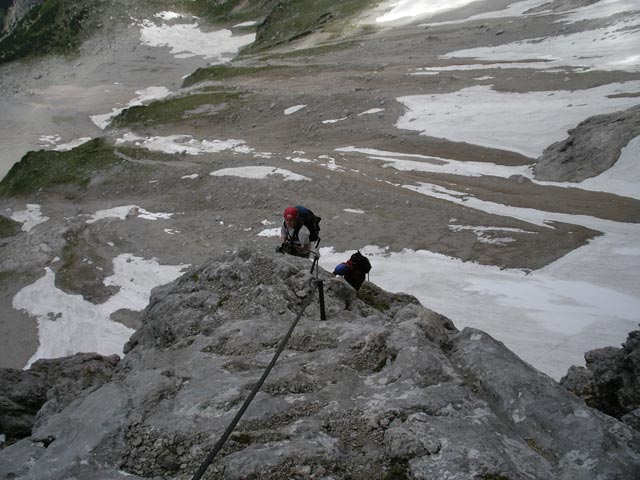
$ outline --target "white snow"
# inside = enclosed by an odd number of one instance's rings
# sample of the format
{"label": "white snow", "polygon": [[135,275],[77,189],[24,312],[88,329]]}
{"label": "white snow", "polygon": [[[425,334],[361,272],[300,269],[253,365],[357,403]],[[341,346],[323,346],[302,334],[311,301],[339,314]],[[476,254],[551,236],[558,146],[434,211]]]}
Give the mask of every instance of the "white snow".
{"label": "white snow", "polygon": [[99,128],[104,129],[108,126],[112,119],[126,109],[133,106],[139,106],[151,101],[166,98],[171,92],[165,87],[152,86],[135,92],[138,96],[130,101],[126,106],[119,108],[114,108],[111,113],[90,116],[90,118]]}
{"label": "white snow", "polygon": [[575,23],[579,21],[605,18],[624,13],[629,14],[640,12],[640,3],[636,0],[602,0],[570,11],[562,17],[559,21],[567,23]]}
{"label": "white snow", "polygon": [[71,150],[92,140],[92,137],[80,137],[82,138],[75,139],[68,142],[56,145],[54,149],[56,151],[67,151]]}
{"label": "white snow", "polygon": [[248,148],[245,144],[244,140],[231,139],[225,140],[199,140],[194,138],[190,135],[178,135],[143,137],[131,133],[127,133],[116,140],[116,145],[131,143],[137,146],[145,148],[152,151],[156,151],[168,153],[182,153],[190,155],[199,155],[209,153],[215,153],[227,150],[239,151],[245,153]]}
{"label": "white snow", "polygon": [[383,108],[373,108],[366,111],[359,113],[358,116],[373,114],[383,112],[386,110]]}
{"label": "white snow", "polygon": [[345,120],[349,117],[343,117],[335,119],[331,119],[323,120],[322,123],[324,124],[328,124],[337,123]]}
{"label": "white snow", "polygon": [[425,24],[427,26],[434,26],[447,25],[466,22],[476,20],[514,17],[524,15],[529,10],[541,6],[550,2],[547,0],[524,0],[526,1],[517,2],[510,4],[503,9],[491,11],[470,16],[462,19],[442,22],[436,22]]}
{"label": "white snow", "polygon": [[199,178],[199,174],[192,174],[188,175],[185,175],[180,178],[182,179],[189,179],[194,180]]}
{"label": "white snow", "polygon": [[478,1],[480,0],[395,0],[388,1],[381,7],[389,11],[375,19],[379,23],[389,22],[408,17],[414,17],[432,15],[446,11],[456,9]]}
{"label": "white snow", "polygon": [[177,58],[187,58],[195,56],[199,56],[213,61],[210,63],[223,63],[231,60],[237,53],[239,49],[255,41],[255,33],[235,36],[230,30],[225,29],[203,32],[196,23],[164,24],[158,25],[150,21],[143,21],[140,26],[141,42],[146,45],[157,47],[168,47],[173,55]]}
{"label": "white snow", "polygon": [[53,135],[41,135],[39,139],[41,146],[46,147],[53,147],[52,150],[57,151],[68,151],[89,141],[93,139],[90,137],[83,137],[76,139],[70,141],[66,143],[59,143],[62,141],[62,137],[58,133]]}
{"label": "white snow", "polygon": [[256,21],[246,21],[248,22],[243,22],[233,26],[234,28],[243,27],[247,27],[256,25],[259,23]]}
{"label": "white snow", "polygon": [[484,162],[461,161],[417,154],[403,154],[367,148],[350,147],[339,147],[335,151],[347,153],[358,153],[366,155],[370,159],[384,162],[384,167],[390,167],[402,171],[419,171],[437,173],[443,173],[468,176],[495,176],[507,178],[513,175],[519,175],[530,176],[530,169],[526,166],[507,166]]}
{"label": "white snow", "polygon": [[630,81],[599,86],[591,89],[572,91],[564,90],[521,93],[499,92],[488,86],[480,85],[445,94],[419,95],[400,97],[396,100],[404,104],[408,110],[398,121],[396,125],[399,129],[416,130],[425,135],[516,152],[534,158],[538,157],[547,146],[566,137],[567,131],[590,116],[618,111],[640,103],[640,97],[614,96],[621,94],[630,94],[640,92],[640,81]]}
{"label": "white snow", "polygon": [[26,204],[26,210],[16,211],[11,215],[11,219],[22,224],[21,230],[28,232],[36,226],[49,220],[49,217],[43,215],[41,211],[41,206],[38,204]]}
{"label": "white snow", "polygon": [[295,105],[284,110],[284,115],[290,115],[298,111],[307,107],[307,105]]}
{"label": "white snow", "polygon": [[608,192],[623,196],[640,199],[640,168],[637,167],[640,160],[640,135],[629,142],[627,146],[622,149],[620,157],[612,167],[599,175],[585,180],[574,186],[588,190]]}
{"label": "white snow", "polygon": [[[583,364],[583,353],[589,349],[619,344],[640,321],[640,225],[608,221],[582,215],[571,215],[508,206],[482,200],[467,193],[426,183],[398,186],[484,212],[511,217],[550,229],[554,221],[586,226],[605,233],[542,269],[530,273],[472,263],[423,250],[390,253],[387,248],[372,246],[361,248],[372,260],[371,280],[389,290],[415,294],[425,306],[450,317],[459,329],[469,325],[487,331],[536,367],[558,379],[570,365]],[[639,96],[610,98],[619,93],[637,94],[640,90],[639,80],[582,90],[521,93],[498,92],[489,86],[473,87],[446,94],[409,96],[398,99],[409,109],[396,125],[431,136],[509,150],[535,158],[550,144],[566,137],[566,131],[589,116],[625,109],[640,103]],[[55,288],[53,271],[46,269],[44,277],[15,295],[14,306],[38,317],[40,346],[33,359],[60,356],[83,351],[121,354],[123,344],[133,331],[109,319],[111,314],[122,307],[138,311],[146,306],[151,288],[175,279],[186,266],[163,267],[153,261],[125,254],[114,259],[114,275],[104,282],[121,290],[103,305],[93,305],[77,295],[69,295]],[[412,74],[436,74],[443,71],[524,68],[574,72],[597,70],[640,71],[640,13],[637,0],[605,0],[549,18],[566,24],[624,13],[624,19],[613,26],[547,38],[451,52],[441,59],[473,58],[486,63],[426,67]],[[233,36],[229,30],[203,33],[196,23],[179,23],[180,14],[161,12],[155,21],[171,21],[173,25],[157,25],[149,20],[140,25],[142,43],[169,48],[178,57],[199,55],[220,63],[233,57],[240,47],[252,41],[255,35]],[[481,162],[461,162],[443,158],[403,154],[346,146],[342,152],[364,154],[390,168],[462,175],[508,177],[515,174],[531,177],[528,167],[509,167]],[[578,184],[558,183],[553,185],[611,192],[640,199],[640,136],[626,146],[615,166],[597,177]],[[161,151],[195,155],[226,150],[251,153],[242,140],[198,140],[186,135],[146,138],[128,134],[118,140]],[[377,19],[381,22],[431,15],[465,6],[477,0],[397,0],[384,3],[388,12]],[[535,233],[512,228],[450,224],[451,234],[473,232],[481,241],[511,242],[510,234]],[[290,171],[273,167],[244,167],[219,170],[210,175],[262,179],[278,174],[286,180],[311,180]],[[153,220],[172,217],[170,213],[152,213],[132,204],[96,212],[87,222],[132,216]],[[90,117],[102,129],[125,108],[170,95],[164,86],[137,91],[138,98],[108,114]],[[520,15],[547,0],[513,2],[504,9],[467,17],[464,21]],[[11,215],[27,231],[49,218],[43,216],[39,205],[29,204],[27,210]],[[322,249],[321,265],[330,270],[353,252],[335,253],[331,247]],[[59,148],[62,139],[56,135],[40,137],[45,144]],[[279,227],[259,231],[258,236],[279,236]],[[307,107],[298,104],[283,111],[286,116]],[[341,168],[327,156],[326,168]],[[345,213],[364,214],[362,210],[345,208]],[[357,115],[379,113],[384,109],[371,109]],[[328,123],[343,121],[348,117],[322,121]],[[167,235],[180,232],[166,228]],[[314,161],[296,157],[291,161]],[[475,80],[491,80],[488,75]]]}
{"label": "white snow", "polygon": [[[584,351],[608,345],[617,345],[626,338],[626,334],[637,326],[640,311],[639,286],[636,278],[636,295],[631,295],[606,286],[601,286],[579,276],[571,279],[558,278],[551,270],[541,270],[528,275],[521,271],[476,264],[423,250],[417,251],[405,250],[398,253],[389,253],[380,247],[368,246],[359,250],[369,256],[373,266],[370,277],[373,282],[390,291],[412,293],[426,306],[452,319],[459,330],[467,326],[481,329],[503,342],[523,359],[542,371],[557,379],[565,374],[569,366],[584,364]],[[349,258],[352,252],[335,253],[332,248],[322,248],[320,264],[330,272],[339,263]],[[564,262],[565,273],[571,276],[567,269],[580,268],[580,259],[575,263]],[[606,261],[613,251],[605,251],[598,261]],[[635,265],[640,266],[640,256],[635,256]]]}
{"label": "white snow", "polygon": [[473,226],[453,225],[449,225],[449,229],[453,232],[470,231],[476,235],[478,243],[493,244],[500,246],[515,242],[517,240],[512,237],[499,237],[491,234],[497,232],[501,232],[524,233],[535,234],[538,232],[531,232],[516,228],[502,227],[489,227]]}
{"label": "white snow", "polygon": [[123,356],[122,347],[134,331],[120,323],[110,320],[111,314],[121,309],[140,311],[148,304],[151,288],[170,282],[180,275],[187,265],[167,266],[159,265],[156,260],[148,260],[128,254],[123,254],[113,259],[114,274],[104,280],[104,284],[118,287],[119,291],[103,304],[96,305],[85,300],[79,295],[70,295],[55,287],[55,273],[46,267],[44,277],[19,291],[13,299],[13,307],[36,317],[38,322],[39,347],[25,368],[40,358],[53,358],[66,356],[81,352],[95,352],[105,355],[117,354]]}
{"label": "white snow", "polygon": [[564,35],[533,39],[488,47],[483,47],[461,50],[446,54],[441,58],[469,58],[493,61],[545,60],[545,67],[565,68],[563,67],[579,68],[583,71],[602,70],[610,71],[617,70],[632,72],[640,72],[640,55],[637,50],[640,43],[640,14],[636,14],[619,21],[611,26]]}
{"label": "white snow", "polygon": [[349,213],[362,214],[366,213],[364,210],[358,209],[347,208],[342,210]]}
{"label": "white snow", "polygon": [[110,218],[117,218],[121,220],[131,217],[136,217],[148,220],[170,219],[174,214],[172,213],[156,213],[150,212],[136,205],[125,205],[95,212],[85,223],[91,224],[103,219]]}
{"label": "white snow", "polygon": [[283,179],[287,181],[311,181],[310,178],[297,174],[286,169],[282,169],[274,167],[262,166],[250,166],[248,167],[227,168],[215,171],[210,173],[211,176],[232,176],[251,179],[265,179],[276,175],[284,177]]}
{"label": "white snow", "polygon": [[272,229],[267,229],[263,230],[257,234],[258,236],[271,237],[276,237],[280,236],[281,230],[281,228],[270,228]]}
{"label": "white snow", "polygon": [[182,15],[182,14],[176,12],[168,11],[161,11],[163,12],[156,13],[155,16],[164,20],[170,20],[180,18],[184,17]]}

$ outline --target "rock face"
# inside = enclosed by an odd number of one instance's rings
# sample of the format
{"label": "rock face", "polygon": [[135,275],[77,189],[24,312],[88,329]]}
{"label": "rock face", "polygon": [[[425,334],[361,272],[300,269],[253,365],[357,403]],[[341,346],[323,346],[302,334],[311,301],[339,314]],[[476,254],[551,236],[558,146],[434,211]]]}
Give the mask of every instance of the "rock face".
{"label": "rock face", "polygon": [[640,134],[640,105],[624,111],[611,114],[594,116],[582,122],[575,128],[569,131],[569,137],[548,147],[538,159],[534,169],[536,178],[540,180],[578,182],[597,175],[603,172],[612,166],[620,156],[620,151],[627,143]]}
{"label": "rock face", "polygon": [[585,400],[588,405],[621,420],[637,430],[640,430],[640,329],[630,333],[622,348],[609,347],[590,351],[585,354],[586,367],[571,367],[566,376],[562,378],[560,383],[574,393]]}
{"label": "rock face", "polygon": [[33,425],[37,427],[42,420],[62,410],[83,392],[96,388],[112,378],[113,371],[119,360],[118,356],[106,357],[95,354],[78,354],[73,356],[49,360],[37,360],[29,370],[0,369],[0,433],[4,433],[9,441],[30,436]]}
{"label": "rock face", "polygon": [[4,20],[4,25],[0,25],[0,37],[7,33],[9,33],[22,18],[35,6],[41,4],[45,0],[14,0],[11,6],[8,8],[6,16]]}
{"label": "rock face", "polygon": [[87,393],[60,412],[43,414],[32,436],[0,451],[0,477],[45,479],[190,478],[228,425],[273,356],[274,351],[309,295],[315,295],[278,362],[205,477],[213,479],[279,479],[302,478],[351,479],[394,478],[435,479],[455,478],[634,479],[640,477],[640,434],[621,422],[590,407],[548,377],[535,370],[487,334],[471,328],[459,332],[449,320],[421,306],[412,296],[387,293],[366,282],[358,295],[343,281],[323,271],[327,321],[319,321],[319,307],[308,260],[287,256],[243,251],[211,260],[168,285],[155,289],[141,327],[131,339],[111,381]]}

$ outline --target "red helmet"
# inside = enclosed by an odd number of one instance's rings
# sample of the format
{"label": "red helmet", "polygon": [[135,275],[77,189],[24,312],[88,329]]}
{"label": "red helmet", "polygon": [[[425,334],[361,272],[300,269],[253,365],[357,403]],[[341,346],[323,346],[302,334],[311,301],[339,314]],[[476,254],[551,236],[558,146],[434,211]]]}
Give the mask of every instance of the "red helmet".
{"label": "red helmet", "polygon": [[293,206],[286,208],[284,211],[284,215],[283,215],[285,220],[294,220],[298,218],[299,214],[298,210],[294,207]]}

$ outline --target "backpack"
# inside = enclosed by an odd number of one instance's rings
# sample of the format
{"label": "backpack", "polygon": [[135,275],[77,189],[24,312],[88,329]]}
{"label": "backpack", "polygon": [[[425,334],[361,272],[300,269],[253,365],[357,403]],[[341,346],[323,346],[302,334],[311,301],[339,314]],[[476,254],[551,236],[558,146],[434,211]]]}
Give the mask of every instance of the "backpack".
{"label": "backpack", "polygon": [[372,267],[370,262],[367,257],[361,254],[359,250],[350,257],[351,261],[357,269],[361,271],[365,274],[369,273]]}
{"label": "backpack", "polygon": [[[305,207],[301,206],[294,207],[297,209],[299,214],[299,218],[303,224],[307,227],[310,233],[310,242],[315,242],[319,240],[319,233],[320,229],[319,222],[321,221],[321,217],[316,216],[312,211]],[[297,227],[295,230],[294,237],[296,238],[298,237],[298,233],[301,227]]]}

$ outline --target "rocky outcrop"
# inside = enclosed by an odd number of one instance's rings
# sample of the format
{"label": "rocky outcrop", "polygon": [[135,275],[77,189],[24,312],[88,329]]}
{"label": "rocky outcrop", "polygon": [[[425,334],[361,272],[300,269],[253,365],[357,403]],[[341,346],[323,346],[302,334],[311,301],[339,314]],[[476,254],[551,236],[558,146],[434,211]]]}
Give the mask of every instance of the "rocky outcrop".
{"label": "rocky outcrop", "polygon": [[547,148],[538,159],[534,169],[536,179],[548,181],[559,181],[578,182],[602,173],[615,164],[620,155],[621,149],[627,145],[631,140],[640,134],[640,105],[624,111],[611,114],[594,116],[582,122],[575,128],[569,131],[568,138]]}
{"label": "rocky outcrop", "polygon": [[346,283],[321,270],[328,320],[320,322],[315,280],[309,273],[309,261],[289,256],[243,251],[213,259],[153,293],[140,330],[132,337],[111,381],[87,393],[61,412],[44,416],[32,436],[0,451],[0,477],[49,479],[190,478],[229,424],[273,356],[274,350],[310,295],[314,295],[278,362],[206,475],[211,479],[288,479],[292,478],[359,479],[386,478],[439,479],[449,478],[634,479],[640,475],[640,434],[617,420],[591,408],[548,377],[535,370],[487,334],[473,329],[457,330],[450,320],[421,306],[412,296],[389,294],[366,282],[358,294]]}
{"label": "rocky outcrop", "polygon": [[1,25],[0,36],[9,33],[28,12],[35,6],[41,4],[45,0],[13,0],[12,4],[8,9],[4,21],[4,25]]}
{"label": "rocky outcrop", "polygon": [[640,329],[630,333],[626,341],[621,348],[609,347],[590,351],[585,354],[586,367],[571,367],[566,376],[561,379],[561,384],[574,393],[585,400],[588,405],[621,420],[630,426],[640,431]]}
{"label": "rocky outcrop", "polygon": [[118,356],[106,357],[95,354],[78,354],[73,356],[49,360],[37,360],[29,370],[0,369],[0,433],[4,434],[9,442],[30,436],[33,427],[38,425],[41,420],[64,409],[83,392],[96,388],[111,379],[114,368],[119,360]]}

